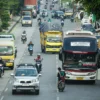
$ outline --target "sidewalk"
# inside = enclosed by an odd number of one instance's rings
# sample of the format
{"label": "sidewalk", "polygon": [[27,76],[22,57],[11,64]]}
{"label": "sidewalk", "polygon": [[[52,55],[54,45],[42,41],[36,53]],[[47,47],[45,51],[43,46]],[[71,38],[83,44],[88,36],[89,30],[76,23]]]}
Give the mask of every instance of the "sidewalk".
{"label": "sidewalk", "polygon": [[12,30],[20,20],[22,18],[19,16],[14,16],[12,20],[9,22],[10,26],[9,25],[8,30],[3,30],[3,32],[8,33],[10,33]]}

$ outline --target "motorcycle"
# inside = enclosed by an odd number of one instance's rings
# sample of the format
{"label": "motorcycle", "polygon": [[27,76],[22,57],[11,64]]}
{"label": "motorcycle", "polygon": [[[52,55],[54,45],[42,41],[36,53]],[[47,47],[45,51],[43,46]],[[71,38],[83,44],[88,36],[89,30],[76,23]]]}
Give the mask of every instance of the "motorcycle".
{"label": "motorcycle", "polygon": [[41,21],[39,19],[38,24],[39,27],[41,25]]}
{"label": "motorcycle", "polygon": [[23,43],[24,44],[27,40],[26,36],[22,36],[21,39],[21,40]]}
{"label": "motorcycle", "polygon": [[0,79],[3,75],[2,64],[0,64]]}
{"label": "motorcycle", "polygon": [[64,25],[64,23],[61,23],[62,28]]}
{"label": "motorcycle", "polygon": [[[36,61],[36,66],[38,73],[40,73],[42,69],[42,66],[41,61]],[[34,58],[34,60],[35,60],[35,59]]]}
{"label": "motorcycle", "polygon": [[32,56],[33,52],[33,46],[29,46],[29,48],[28,48],[30,56]]}
{"label": "motorcycle", "polygon": [[60,93],[60,91],[63,92],[65,88],[65,80],[61,80],[58,84],[58,89]]}

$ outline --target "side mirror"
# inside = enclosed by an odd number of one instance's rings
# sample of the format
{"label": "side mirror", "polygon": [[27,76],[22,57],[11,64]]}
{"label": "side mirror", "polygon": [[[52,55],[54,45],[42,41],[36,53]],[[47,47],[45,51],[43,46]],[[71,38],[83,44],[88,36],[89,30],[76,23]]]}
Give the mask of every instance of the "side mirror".
{"label": "side mirror", "polygon": [[38,74],[39,77],[43,76],[41,75],[43,74]]}
{"label": "side mirror", "polygon": [[11,76],[14,76],[14,73],[11,73]]}

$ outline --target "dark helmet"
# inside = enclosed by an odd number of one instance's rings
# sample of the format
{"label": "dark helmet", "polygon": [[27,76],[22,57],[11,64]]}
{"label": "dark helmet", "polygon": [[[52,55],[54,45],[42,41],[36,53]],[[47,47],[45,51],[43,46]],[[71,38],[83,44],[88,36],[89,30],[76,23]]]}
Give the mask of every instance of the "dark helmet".
{"label": "dark helmet", "polygon": [[61,69],[62,68],[58,67],[58,70],[61,71]]}

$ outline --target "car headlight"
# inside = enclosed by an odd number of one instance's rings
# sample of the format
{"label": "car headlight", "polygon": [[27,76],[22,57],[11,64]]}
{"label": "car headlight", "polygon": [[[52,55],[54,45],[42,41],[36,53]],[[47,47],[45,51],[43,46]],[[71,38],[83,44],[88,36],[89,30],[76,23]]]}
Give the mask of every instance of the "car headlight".
{"label": "car headlight", "polygon": [[19,83],[19,81],[20,80],[16,79],[13,81]]}
{"label": "car headlight", "polygon": [[22,21],[22,23],[25,23],[25,21]]}
{"label": "car headlight", "polygon": [[73,75],[71,73],[67,71],[66,74],[67,75],[68,74],[69,75]]}
{"label": "car headlight", "polygon": [[28,23],[32,23],[30,20]]}
{"label": "car headlight", "polygon": [[34,83],[32,82],[37,82],[38,80],[39,79],[35,79],[30,82]]}
{"label": "car headlight", "polygon": [[95,72],[92,72],[88,73],[88,75],[93,75],[97,73]]}

